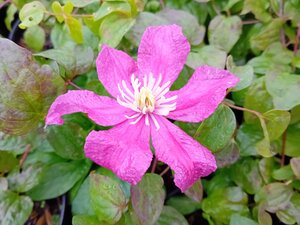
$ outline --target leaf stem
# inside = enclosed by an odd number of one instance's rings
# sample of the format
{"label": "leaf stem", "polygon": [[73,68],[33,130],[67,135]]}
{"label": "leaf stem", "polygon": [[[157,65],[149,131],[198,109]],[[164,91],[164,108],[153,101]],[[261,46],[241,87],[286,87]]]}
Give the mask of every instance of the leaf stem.
{"label": "leaf stem", "polygon": [[23,154],[22,155],[22,156],[19,163],[20,167],[22,168],[23,165],[28,155],[32,148],[30,144],[29,143],[26,147],[26,148]]}
{"label": "leaf stem", "polygon": [[285,162],[285,156],[286,142],[287,134],[287,130],[285,130],[282,136],[282,140],[281,153],[281,159],[280,163],[281,167],[283,167]]}
{"label": "leaf stem", "polygon": [[269,135],[267,131],[267,128],[266,123],[262,114],[261,113],[254,110],[249,109],[237,106],[225,101],[224,100],[223,104],[229,106],[231,108],[238,109],[236,110],[246,111],[253,114],[257,116],[260,122],[264,135],[264,136],[269,142]]}
{"label": "leaf stem", "polygon": [[256,115],[258,118],[262,118],[263,120],[263,117],[261,113],[254,110],[249,109],[237,106],[225,101],[224,100],[223,104],[228,106],[228,107],[243,111],[246,111]]}
{"label": "leaf stem", "polygon": [[247,21],[242,21],[243,26],[244,25],[247,25],[259,23],[261,22],[257,20],[245,20]]}
{"label": "leaf stem", "polygon": [[67,81],[66,83],[70,85],[79,90],[83,90],[83,89],[75,84],[71,81]]}
{"label": "leaf stem", "polygon": [[166,174],[170,168],[168,165],[159,175],[162,176]]}
{"label": "leaf stem", "polygon": [[[70,16],[82,18],[92,18],[94,17],[93,14],[70,14]],[[60,16],[65,17],[66,15],[67,14],[59,13],[55,13],[47,11],[45,11],[45,14],[47,14],[51,16]]]}
{"label": "leaf stem", "polygon": [[158,160],[155,156],[154,161],[152,165],[151,172],[151,173],[155,173],[155,171],[157,164]]}

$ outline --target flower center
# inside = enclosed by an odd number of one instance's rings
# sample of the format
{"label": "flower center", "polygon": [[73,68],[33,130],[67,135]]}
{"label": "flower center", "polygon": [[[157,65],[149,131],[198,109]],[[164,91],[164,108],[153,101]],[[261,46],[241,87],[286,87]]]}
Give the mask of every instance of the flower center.
{"label": "flower center", "polygon": [[117,100],[119,104],[125,107],[132,109],[134,112],[134,114],[130,116],[126,115],[126,118],[130,119],[134,119],[130,124],[136,124],[141,118],[145,116],[145,121],[146,125],[149,125],[149,117],[153,121],[157,129],[159,129],[159,125],[153,114],[164,116],[168,115],[170,111],[176,110],[176,102],[177,96],[172,96],[166,99],[165,95],[169,92],[170,82],[167,82],[160,86],[162,78],[161,74],[156,81],[152,74],[144,76],[143,81],[143,85],[133,74],[131,77],[130,89],[123,79],[121,84],[118,84],[118,88],[120,92],[120,96],[117,96]]}
{"label": "flower center", "polygon": [[153,112],[155,108],[155,98],[152,92],[149,88],[145,87],[142,87],[140,91],[137,95],[135,99],[135,102],[137,106],[141,111],[144,115],[145,114],[149,112]]}

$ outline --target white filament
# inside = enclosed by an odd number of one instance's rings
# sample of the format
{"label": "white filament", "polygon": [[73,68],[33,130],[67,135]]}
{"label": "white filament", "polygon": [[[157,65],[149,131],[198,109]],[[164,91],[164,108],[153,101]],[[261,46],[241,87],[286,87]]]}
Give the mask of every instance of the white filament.
{"label": "white filament", "polygon": [[143,86],[137,77],[136,79],[134,74],[132,74],[131,79],[131,90],[123,79],[120,86],[118,83],[118,88],[121,96],[117,96],[117,102],[121,105],[125,107],[129,108],[135,112],[134,114],[129,116],[125,115],[126,119],[133,120],[129,124],[137,124],[145,115],[145,123],[148,127],[150,124],[150,119],[152,120],[157,130],[161,127],[153,114],[162,116],[166,116],[172,111],[176,109],[176,102],[177,96],[174,96],[167,98],[165,96],[169,91],[170,85],[170,81],[167,82],[160,86],[162,79],[161,74],[156,80],[150,72],[149,76],[144,76],[143,81]]}

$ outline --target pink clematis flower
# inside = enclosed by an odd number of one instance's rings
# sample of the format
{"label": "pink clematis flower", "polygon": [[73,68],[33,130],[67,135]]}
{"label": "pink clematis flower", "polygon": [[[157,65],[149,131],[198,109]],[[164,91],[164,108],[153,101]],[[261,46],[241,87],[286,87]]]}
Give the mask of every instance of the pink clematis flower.
{"label": "pink clematis flower", "polygon": [[151,164],[152,158],[152,153],[150,149],[150,139],[157,159],[168,164],[175,173],[175,184],[183,191],[190,187],[193,183],[201,177],[206,176],[216,170],[216,162],[212,153],[167,119],[191,122],[199,122],[210,116],[226,96],[226,89],[235,86],[239,79],[227,71],[207,66],[202,66],[198,68],[184,87],[176,91],[170,91],[170,87],[177,78],[184,65],[191,47],[186,38],[182,33],[181,28],[176,25],[149,27],[144,33],[139,47],[137,63],[125,53],[104,45],[96,61],[98,77],[112,97],[99,96],[91,91],[83,90],[69,91],[65,94],[58,97],[49,110],[46,120],[46,124],[63,124],[62,115],[78,112],[86,113],[90,119],[103,126],[115,126],[109,130],[93,131],[88,135],[84,148],[86,156],[98,164],[110,169],[122,179],[134,185],[138,183]]}

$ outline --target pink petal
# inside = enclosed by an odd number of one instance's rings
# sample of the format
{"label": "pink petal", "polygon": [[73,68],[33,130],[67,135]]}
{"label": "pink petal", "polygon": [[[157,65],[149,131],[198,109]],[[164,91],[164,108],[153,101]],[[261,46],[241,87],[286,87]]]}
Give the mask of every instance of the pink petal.
{"label": "pink petal", "polygon": [[99,79],[102,83],[106,89],[113,97],[117,97],[120,93],[118,89],[118,84],[122,84],[121,83],[123,79],[127,84],[127,86],[130,86],[130,78],[133,73],[137,74],[137,69],[136,62],[128,55],[125,52],[111,48],[106,45],[103,45],[102,49],[98,56],[96,60],[96,65]]}
{"label": "pink petal", "polygon": [[144,33],[142,37],[138,52],[138,65],[140,74],[140,78],[151,73],[157,78],[161,73],[162,77],[162,84],[163,84],[169,81],[172,83],[176,80],[186,61],[188,54],[190,50],[190,46],[180,27],[176,25],[171,25],[167,26],[162,26],[148,27]]}
{"label": "pink petal", "polygon": [[217,167],[215,159],[212,153],[203,146],[189,136],[179,128],[173,124],[163,117],[155,116],[157,120],[160,125],[160,129],[158,131],[151,123],[151,132],[152,144],[155,150],[155,154],[158,159],[159,160],[169,165],[171,169],[175,171],[175,183],[181,190],[183,192],[191,186],[196,181],[201,177],[206,176],[215,171]]}
{"label": "pink petal", "polygon": [[128,109],[119,105],[114,99],[108,97],[100,96],[91,91],[83,90],[77,90],[75,91],[69,91],[65,94],[59,96],[52,104],[48,112],[46,119],[46,124],[56,124],[60,125],[64,123],[62,116],[68,114],[79,112],[87,113],[88,117],[98,124],[105,126],[109,126],[117,124],[122,122],[126,119],[125,115],[128,113]]}
{"label": "pink petal", "polygon": [[149,126],[145,126],[145,122],[142,118],[137,124],[132,125],[125,121],[124,123],[120,124],[109,130],[103,131],[92,131],[88,136],[84,147],[86,156],[98,164],[111,170],[122,179],[134,185],[139,182],[146,171],[149,167],[152,159],[152,154],[150,150],[150,130]]}
{"label": "pink petal", "polygon": [[178,91],[170,92],[170,96],[177,95],[178,97],[176,101],[177,102],[176,109],[167,116],[172,119],[177,120],[189,122],[199,122],[205,119],[211,115],[215,111],[218,106],[225,98],[227,89],[235,86],[238,82],[239,78],[235,76],[228,71],[204,65],[198,68],[192,76],[186,85]]}

